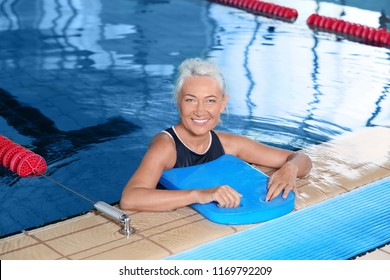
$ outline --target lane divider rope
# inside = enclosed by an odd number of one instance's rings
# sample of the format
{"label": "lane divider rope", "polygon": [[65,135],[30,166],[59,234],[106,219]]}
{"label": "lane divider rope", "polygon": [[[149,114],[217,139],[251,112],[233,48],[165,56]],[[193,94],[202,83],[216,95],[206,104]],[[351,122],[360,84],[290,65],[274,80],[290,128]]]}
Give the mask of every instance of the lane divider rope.
{"label": "lane divider rope", "polygon": [[317,14],[313,14],[308,17],[307,22],[309,28],[321,31],[333,33],[340,35],[342,35],[348,39],[351,40],[367,44],[370,44],[382,47],[390,46],[390,31],[383,28],[378,28],[370,27],[365,25],[354,23],[331,17],[323,16]]}
{"label": "lane divider rope", "polygon": [[[381,47],[390,47],[390,31],[384,28],[376,28],[331,17],[324,16],[314,13],[307,18],[306,22],[310,29],[324,32],[333,33],[340,35],[349,40],[365,44]],[[211,2],[229,6],[244,10],[253,14],[275,19],[291,23],[295,22],[298,17],[298,11],[295,9],[267,2],[254,0],[208,0]]]}
{"label": "lane divider rope", "polygon": [[252,0],[209,0],[209,1],[242,9],[254,14],[263,16],[283,21],[289,22],[293,22],[298,18],[298,13],[296,9],[291,8],[271,3],[262,1]]}

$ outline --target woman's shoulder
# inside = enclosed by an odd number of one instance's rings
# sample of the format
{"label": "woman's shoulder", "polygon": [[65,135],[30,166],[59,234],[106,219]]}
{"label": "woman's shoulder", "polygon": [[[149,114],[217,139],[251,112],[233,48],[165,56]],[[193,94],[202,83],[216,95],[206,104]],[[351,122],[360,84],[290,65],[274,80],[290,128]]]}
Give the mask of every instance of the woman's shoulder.
{"label": "woman's shoulder", "polygon": [[144,158],[151,160],[156,164],[160,164],[163,170],[172,168],[176,161],[176,150],[174,142],[172,138],[168,134],[163,132],[158,132],[153,138],[150,144],[147,152]]}
{"label": "woman's shoulder", "polygon": [[165,131],[161,131],[154,136],[151,142],[151,145],[172,146],[173,143],[174,145],[174,140],[171,134],[164,130]]}
{"label": "woman's shoulder", "polygon": [[218,137],[226,153],[237,155],[237,145],[240,140],[239,135],[234,134],[225,132],[218,131],[214,131],[215,133]]}

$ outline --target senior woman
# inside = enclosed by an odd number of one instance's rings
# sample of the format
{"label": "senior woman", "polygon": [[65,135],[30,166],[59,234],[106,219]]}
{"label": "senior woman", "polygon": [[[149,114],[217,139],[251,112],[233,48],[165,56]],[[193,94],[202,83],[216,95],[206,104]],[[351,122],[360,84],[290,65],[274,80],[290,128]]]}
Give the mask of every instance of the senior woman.
{"label": "senior woman", "polygon": [[153,211],[163,211],[172,210],[195,203],[205,204],[211,202],[217,202],[220,207],[237,207],[240,203],[241,194],[229,186],[225,185],[206,189],[180,190],[166,190],[156,188],[164,170],[195,165],[211,161],[225,154],[231,154],[238,157],[247,162],[277,169],[270,177],[266,198],[267,202],[282,193],[283,198],[291,191],[298,195],[296,182],[298,177],[304,176],[311,170],[311,161],[309,157],[302,153],[277,148],[260,143],[243,136],[226,133],[214,130],[220,120],[220,115],[225,110],[229,98],[225,91],[225,82],[223,76],[215,65],[208,61],[197,58],[186,59],[180,66],[175,93],[181,120],[175,125],[157,134],[152,140],[150,145],[139,166],[124,188],[120,202],[120,208],[126,210]]}

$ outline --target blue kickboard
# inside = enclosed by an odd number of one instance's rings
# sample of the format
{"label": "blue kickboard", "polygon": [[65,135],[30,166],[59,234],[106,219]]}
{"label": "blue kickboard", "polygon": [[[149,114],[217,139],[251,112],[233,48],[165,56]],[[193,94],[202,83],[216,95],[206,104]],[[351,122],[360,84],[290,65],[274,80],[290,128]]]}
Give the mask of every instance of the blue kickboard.
{"label": "blue kickboard", "polygon": [[160,184],[171,190],[205,189],[224,185],[228,185],[243,195],[241,198],[241,204],[236,208],[224,208],[218,207],[216,202],[205,204],[193,204],[192,207],[208,219],[214,222],[222,224],[232,224],[236,225],[257,223],[266,221],[280,217],[289,213],[294,209],[295,203],[295,196],[293,192],[290,192],[287,198],[281,198],[282,194],[268,202],[264,202],[267,192],[268,176],[244,161],[232,155],[226,154],[215,160],[210,162],[190,167],[176,168],[164,171],[160,180]]}

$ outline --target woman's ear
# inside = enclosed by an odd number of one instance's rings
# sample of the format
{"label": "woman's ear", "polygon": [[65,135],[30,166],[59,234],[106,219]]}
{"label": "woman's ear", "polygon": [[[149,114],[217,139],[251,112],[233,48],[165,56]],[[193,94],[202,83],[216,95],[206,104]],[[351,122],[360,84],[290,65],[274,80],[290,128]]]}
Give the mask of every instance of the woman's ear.
{"label": "woman's ear", "polygon": [[224,95],[223,98],[222,106],[221,109],[221,113],[222,113],[224,112],[226,108],[228,103],[229,97],[228,95]]}

